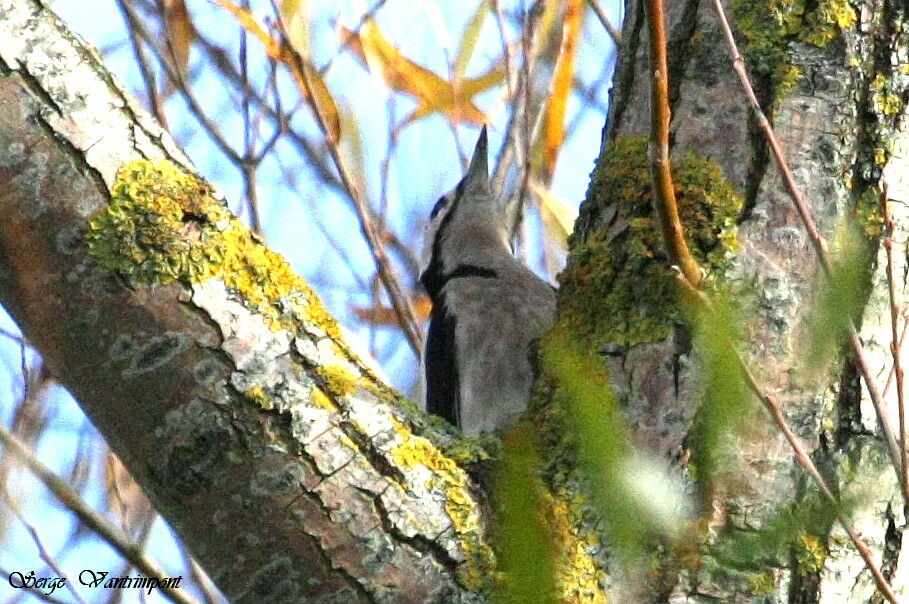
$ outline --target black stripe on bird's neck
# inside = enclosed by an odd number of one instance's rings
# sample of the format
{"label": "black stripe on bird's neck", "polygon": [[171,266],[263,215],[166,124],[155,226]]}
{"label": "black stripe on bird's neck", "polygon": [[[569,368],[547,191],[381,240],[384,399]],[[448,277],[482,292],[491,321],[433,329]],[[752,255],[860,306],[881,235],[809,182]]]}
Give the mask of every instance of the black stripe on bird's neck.
{"label": "black stripe on bird's neck", "polygon": [[495,278],[499,276],[494,270],[470,264],[463,264],[459,265],[453,270],[445,274],[441,274],[441,264],[439,262],[438,271],[432,270],[435,268],[432,263],[423,274],[420,280],[423,285],[432,299],[436,300],[443,287],[450,281],[455,279],[472,277],[479,278]]}

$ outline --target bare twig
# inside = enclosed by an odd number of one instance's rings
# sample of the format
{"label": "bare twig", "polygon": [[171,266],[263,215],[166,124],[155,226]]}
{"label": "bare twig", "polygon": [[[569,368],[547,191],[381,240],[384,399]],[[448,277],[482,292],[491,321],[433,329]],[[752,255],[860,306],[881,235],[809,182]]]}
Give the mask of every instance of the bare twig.
{"label": "bare twig", "polygon": [[901,456],[901,470],[904,501],[909,502],[909,459],[907,459],[905,405],[904,396],[904,376],[900,360],[900,343],[898,323],[900,314],[896,297],[894,272],[893,267],[893,236],[895,224],[889,212],[887,183],[881,186],[880,201],[884,218],[885,236],[883,242],[886,255],[886,274],[891,315],[891,340],[890,347],[892,355],[897,394],[899,425],[899,440]]}
{"label": "bare twig", "polygon": [[325,65],[318,69],[319,74],[324,76],[331,68],[336,60],[343,52],[358,36],[363,27],[368,20],[374,18],[376,14],[385,4],[387,0],[378,0],[375,4],[362,15],[358,22],[348,33],[341,42],[337,52],[328,61]]}
{"label": "bare twig", "polygon": [[65,585],[77,602],[81,604],[87,604],[75,587],[75,583],[69,575],[63,571],[59,564],[50,551],[48,551],[36,527],[25,517],[17,503],[5,488],[0,488],[0,498],[5,499],[7,504],[24,527],[29,534],[38,551],[40,557],[54,572],[56,576],[64,579]]}
{"label": "bare twig", "polygon": [[[343,184],[354,204],[362,232],[367,241],[380,278],[388,294],[406,338],[415,354],[420,356],[422,348],[422,330],[417,320],[410,298],[404,290],[386,253],[384,244],[377,231],[372,212],[363,196],[344,159],[337,144],[329,133],[328,121],[319,103],[301,56],[288,44],[291,55],[303,83],[318,125],[324,136],[330,154]],[[280,19],[278,24],[282,36],[287,40],[287,34]],[[274,0],[271,1],[276,15],[281,13]]]}
{"label": "bare twig", "polygon": [[199,588],[208,604],[216,604],[225,600],[219,593],[216,587],[200,565],[193,558],[189,556],[188,552],[184,551],[184,558],[188,560],[192,575],[195,583]]}
{"label": "bare twig", "polygon": [[[906,320],[905,312],[902,315],[903,325],[898,344],[898,351],[902,354],[903,347],[906,341],[907,335],[909,335],[909,320]],[[895,368],[892,364],[890,370],[888,373],[888,377],[882,394],[885,399],[888,396],[893,385],[895,376]]]}
{"label": "bare twig", "polygon": [[622,42],[622,33],[611,22],[597,0],[586,0],[603,27],[612,39],[616,46],[620,46]]}
{"label": "bare twig", "polygon": [[[20,458],[24,464],[65,507],[71,511],[88,527],[101,537],[123,557],[149,577],[161,580],[166,577],[164,571],[145,554],[142,547],[131,542],[128,537],[97,512],[87,505],[75,491],[41,462],[37,458],[32,451],[2,426],[0,426],[0,442],[8,452]],[[194,600],[180,590],[169,587],[160,586],[161,593],[177,604],[197,604]]]}
{"label": "bare twig", "polygon": [[[849,537],[873,577],[878,590],[885,599],[893,604],[899,604],[891,587],[873,558],[870,550],[842,512],[838,501],[826,481],[820,473],[798,437],[789,425],[778,401],[763,389],[743,359],[740,353],[732,347],[732,343],[727,340],[717,344],[730,348],[748,387],[758,398],[769,413],[789,444],[799,465],[806,471],[834,510],[838,521]],[[692,285],[680,271],[677,278],[685,295],[707,313],[713,314],[714,308],[712,303],[705,293]]]}
{"label": "bare twig", "polygon": [[168,51],[159,44],[156,37],[145,27],[141,18],[127,0],[116,0],[121,9],[129,22],[129,27],[135,31],[139,36],[153,51],[158,61],[168,78],[179,91],[186,102],[189,109],[200,123],[203,129],[224,155],[235,164],[239,164],[241,158],[228,142],[217,125],[205,112],[201,105],[191,91],[189,83],[174,67],[168,57]]}
{"label": "bare twig", "polygon": [[[66,604],[64,601],[46,594],[42,591],[33,587],[28,587],[24,586],[20,589],[24,592],[28,593],[34,597],[49,604]],[[19,571],[9,571],[2,567],[0,567],[0,573],[4,578],[4,582],[10,582],[12,579],[11,575]]]}
{"label": "bare twig", "polygon": [[156,120],[166,129],[168,128],[162,101],[157,89],[157,85],[152,68],[144,51],[142,42],[132,24],[131,16],[127,13],[123,3],[117,3],[126,24],[134,56],[148,96],[149,108]]}
{"label": "bare twig", "polygon": [[505,79],[509,101],[513,106],[515,99],[515,84],[512,80],[512,65],[514,61],[512,49],[507,40],[505,29],[505,19],[500,0],[491,0],[491,5],[493,13],[495,17],[495,21],[502,48],[505,71],[506,75]]}
{"label": "bare twig", "polygon": [[666,248],[671,262],[679,266],[686,279],[696,287],[701,285],[702,273],[685,240],[684,231],[679,217],[669,157],[669,136],[670,112],[668,96],[668,72],[666,50],[665,18],[662,0],[647,0],[647,15],[650,37],[651,99],[651,129],[648,150],[651,176],[653,181],[654,201]]}
{"label": "bare twig", "polygon": [[[713,7],[723,29],[732,58],[733,67],[737,74],[760,129],[763,133],[771,149],[787,190],[796,208],[823,271],[828,278],[832,271],[826,242],[820,234],[811,216],[806,203],[795,181],[783,151],[767,118],[760,106],[755,94],[745,67],[744,59],[739,51],[720,0],[713,0]],[[866,386],[888,448],[889,456],[901,483],[905,482],[902,467],[902,457],[896,435],[884,405],[880,389],[872,372],[867,354],[850,317],[848,331],[850,345],[856,358],[856,362]]]}
{"label": "bare twig", "polygon": [[529,185],[531,164],[530,153],[542,127],[544,113],[540,107],[535,107],[533,102],[532,83],[535,73],[536,58],[542,47],[544,37],[538,27],[544,6],[538,0],[525,15],[520,40],[523,58],[522,64],[517,70],[517,81],[514,92],[513,108],[505,129],[505,140],[493,173],[492,180],[494,192],[500,195],[507,174],[513,164],[518,164],[518,185],[507,203],[506,228],[512,238],[517,234],[523,214],[523,207]]}

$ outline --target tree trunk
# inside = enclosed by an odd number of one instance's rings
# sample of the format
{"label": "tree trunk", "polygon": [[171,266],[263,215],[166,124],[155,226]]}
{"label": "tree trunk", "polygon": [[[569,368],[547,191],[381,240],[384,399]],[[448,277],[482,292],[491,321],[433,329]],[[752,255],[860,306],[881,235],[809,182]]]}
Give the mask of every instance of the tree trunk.
{"label": "tree trunk", "polygon": [[[812,285],[820,276],[817,259],[738,81],[711,1],[667,2],[674,171],[683,217],[696,255],[711,279],[739,292],[745,309],[746,360],[767,390],[780,401],[787,418],[834,489],[852,502],[854,522],[897,592],[907,579],[901,547],[905,516],[896,475],[851,355],[819,379],[806,376],[804,319],[812,304]],[[762,105],[773,125],[821,232],[832,242],[836,225],[846,217],[858,222],[866,235],[869,296],[863,315],[855,318],[882,387],[890,369],[890,313],[884,271],[878,186],[887,180],[894,214],[898,242],[906,238],[909,152],[903,114],[908,95],[906,4],[882,1],[752,2],[724,2]],[[573,236],[569,266],[561,277],[560,319],[591,349],[605,350],[606,368],[640,449],[672,463],[690,481],[690,441],[703,387],[701,373],[659,241],[654,238],[646,147],[650,115],[647,28],[642,0],[627,1],[623,40],[600,157]],[[845,602],[876,601],[870,573],[840,527],[829,521],[791,538],[785,550],[742,568],[710,555],[653,579],[647,591],[653,600],[679,602],[732,601]],[[754,405],[714,493],[700,493],[701,514],[711,519],[707,540],[738,530],[752,535],[783,510],[816,499],[816,491],[764,409]],[[895,260],[897,297],[906,299],[906,250],[898,245]],[[886,400],[895,425],[897,413],[894,387]]]}

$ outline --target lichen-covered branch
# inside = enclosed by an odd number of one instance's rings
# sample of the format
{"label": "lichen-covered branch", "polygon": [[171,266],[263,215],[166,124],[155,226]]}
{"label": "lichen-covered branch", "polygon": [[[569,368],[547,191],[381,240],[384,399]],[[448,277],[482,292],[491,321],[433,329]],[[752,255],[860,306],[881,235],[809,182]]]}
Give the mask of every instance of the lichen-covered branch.
{"label": "lichen-covered branch", "polygon": [[479,601],[492,578],[493,555],[485,540],[485,521],[471,479],[450,453],[459,442],[386,387],[344,343],[338,327],[305,282],[225,209],[216,192],[196,175],[169,137],[111,80],[94,51],[82,45],[39,0],[0,0],[0,267],[0,297],[61,382],[66,385],[163,514],[231,601],[299,601],[332,597],[339,601]]}

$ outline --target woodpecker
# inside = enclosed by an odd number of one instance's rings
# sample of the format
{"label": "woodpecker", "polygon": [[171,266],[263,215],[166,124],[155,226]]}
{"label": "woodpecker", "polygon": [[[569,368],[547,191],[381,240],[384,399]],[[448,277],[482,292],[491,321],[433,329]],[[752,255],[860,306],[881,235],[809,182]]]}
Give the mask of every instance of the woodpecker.
{"label": "woodpecker", "polygon": [[507,233],[505,210],[495,197],[490,186],[487,161],[488,148],[487,133],[484,125],[466,173],[455,189],[439,199],[431,213],[424,240],[420,281],[431,298],[433,306],[423,357],[425,385],[425,409],[460,427],[466,436],[475,436],[507,426],[528,405],[534,373],[533,344],[554,321],[556,289],[538,277],[514,258]]}

